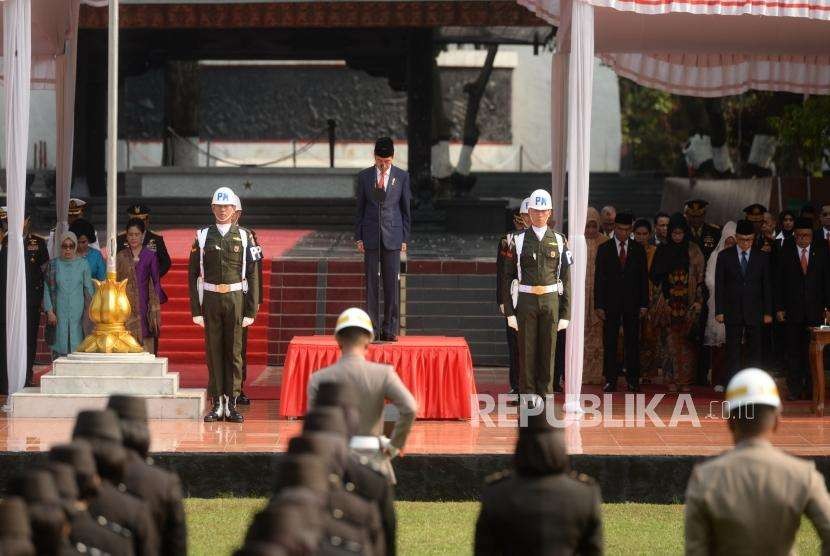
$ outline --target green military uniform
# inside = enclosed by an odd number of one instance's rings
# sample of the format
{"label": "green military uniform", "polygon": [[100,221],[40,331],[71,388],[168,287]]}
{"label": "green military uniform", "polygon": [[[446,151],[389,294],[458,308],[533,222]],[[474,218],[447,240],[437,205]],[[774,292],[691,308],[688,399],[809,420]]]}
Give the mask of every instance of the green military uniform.
{"label": "green military uniform", "polygon": [[[504,303],[505,316],[517,316],[520,371],[519,389],[521,394],[536,394],[543,396],[553,394],[553,375],[558,323],[560,319],[570,320],[570,254],[566,249],[565,237],[548,228],[540,241],[532,228],[514,234],[510,250],[504,259],[501,283],[502,299],[510,300],[510,283],[515,278],[519,279],[519,290],[517,306],[513,308],[511,303]],[[523,291],[534,287],[535,292]]]}
{"label": "green military uniform", "polygon": [[[206,355],[209,372],[208,395],[214,398],[224,395],[233,400],[240,392],[242,377],[242,321],[244,317],[255,318],[259,287],[259,280],[256,267],[257,249],[248,238],[247,249],[243,248],[242,234],[248,233],[233,223],[224,237],[215,224],[206,228],[203,261],[205,291],[201,304],[199,299],[198,282],[200,275],[200,248],[198,237],[192,246],[189,264],[189,283],[192,317],[204,317]],[[247,285],[244,291],[235,286],[246,281]],[[243,276],[243,259],[246,268]],[[208,291],[209,287],[219,291]]]}
{"label": "green military uniform", "polygon": [[[240,228],[249,233],[249,240],[251,247],[255,248],[259,258],[256,263],[258,283],[258,289],[255,291],[256,297],[255,305],[257,313],[262,302],[263,296],[263,267],[261,247],[254,231],[246,228]],[[243,331],[242,364],[242,383],[241,388],[244,388],[244,384],[247,378],[247,357],[248,335],[248,326]]]}

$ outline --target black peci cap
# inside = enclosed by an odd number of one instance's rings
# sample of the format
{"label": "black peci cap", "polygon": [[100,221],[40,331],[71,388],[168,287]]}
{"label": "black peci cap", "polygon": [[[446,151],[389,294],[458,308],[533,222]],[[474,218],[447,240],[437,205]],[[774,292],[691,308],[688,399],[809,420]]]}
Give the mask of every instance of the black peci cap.
{"label": "black peci cap", "polygon": [[376,140],[374,151],[374,154],[379,157],[384,158],[392,157],[394,154],[394,145],[392,139],[388,137],[381,137]]}

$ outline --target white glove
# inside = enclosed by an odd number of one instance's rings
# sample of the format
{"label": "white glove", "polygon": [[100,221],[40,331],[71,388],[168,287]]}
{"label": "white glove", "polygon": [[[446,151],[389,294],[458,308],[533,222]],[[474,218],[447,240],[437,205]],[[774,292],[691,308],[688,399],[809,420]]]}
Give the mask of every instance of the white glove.
{"label": "white glove", "polygon": [[201,327],[204,327],[204,320],[203,316],[196,316],[192,318],[193,322],[194,323]]}
{"label": "white glove", "polygon": [[244,328],[249,326],[254,323],[254,318],[248,317],[243,317],[242,322],[242,327]]}
{"label": "white glove", "polygon": [[563,319],[559,319],[558,324],[557,331],[561,331],[566,329],[567,328],[569,324],[569,320]]}
{"label": "white glove", "polygon": [[499,304],[499,309],[502,315],[504,315],[504,304]]}
{"label": "white glove", "polygon": [[516,315],[512,315],[507,317],[507,323],[509,327],[517,331],[518,331],[518,327]]}

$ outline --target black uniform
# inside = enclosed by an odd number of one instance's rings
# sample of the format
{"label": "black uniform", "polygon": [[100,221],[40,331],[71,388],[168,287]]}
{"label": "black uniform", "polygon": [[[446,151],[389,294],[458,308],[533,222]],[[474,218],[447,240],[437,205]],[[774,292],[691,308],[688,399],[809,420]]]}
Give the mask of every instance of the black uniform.
{"label": "black uniform", "polygon": [[385,540],[386,554],[392,556],[396,555],[396,516],[394,506],[394,492],[393,487],[379,468],[373,465],[367,457],[351,454],[347,462],[343,479],[345,491],[353,493],[374,504],[378,509]]}
{"label": "black uniform", "polygon": [[127,493],[125,489],[118,488],[108,481],[104,479],[96,496],[89,503],[89,511],[94,515],[103,516],[108,521],[120,524],[127,528],[133,536],[133,542],[136,555],[147,556],[157,556],[159,552],[158,538],[150,512],[146,504],[131,494]]}
{"label": "black uniform", "polygon": [[706,223],[704,223],[698,230],[690,229],[691,233],[691,241],[697,244],[703,253],[706,262],[717,246],[721,238],[722,230],[718,226]]}
{"label": "black uniform", "polygon": [[181,485],[178,475],[154,466],[133,450],[128,450],[128,459],[124,479],[127,490],[145,502],[154,521],[158,535],[160,554],[167,556],[187,554],[187,535]]}
{"label": "black uniform", "polygon": [[135,554],[134,546],[131,532],[118,524],[110,521],[102,516],[92,516],[86,511],[75,511],[70,516],[70,540],[72,544],[95,548],[107,554],[128,556]]}
{"label": "black uniform", "polygon": [[[513,233],[507,233],[501,238],[497,252],[496,267],[497,274],[496,301],[497,305],[501,306],[507,303],[512,304],[512,296],[509,291],[505,292],[502,287],[503,275],[506,265],[506,258],[510,257]],[[509,326],[505,318],[505,326],[509,360],[509,386],[514,392],[519,392],[519,355],[518,332]]]}
{"label": "black uniform", "polygon": [[[159,274],[161,278],[168,272],[171,266],[171,259],[167,250],[164,240],[162,236],[151,231],[147,230],[144,235],[143,245],[155,252],[158,258],[159,268]],[[119,251],[129,248],[125,233],[121,233],[117,237],[118,252]]]}
{"label": "black uniform", "polygon": [[593,480],[585,475],[560,473],[538,477],[522,476],[503,471],[491,477],[482,495],[481,512],[477,521],[475,537],[475,555],[497,555],[520,554],[524,556],[539,555],[579,554],[584,555],[603,553],[601,514],[601,496],[599,487]]}

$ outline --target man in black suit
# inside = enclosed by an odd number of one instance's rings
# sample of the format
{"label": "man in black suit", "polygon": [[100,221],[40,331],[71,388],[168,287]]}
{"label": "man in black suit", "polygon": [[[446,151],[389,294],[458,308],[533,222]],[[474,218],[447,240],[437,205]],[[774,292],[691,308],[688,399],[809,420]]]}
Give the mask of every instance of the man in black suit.
{"label": "man in black suit", "polygon": [[639,337],[640,319],[646,314],[649,300],[648,272],[646,253],[642,246],[630,238],[633,221],[632,214],[618,213],[616,217],[613,238],[599,246],[596,258],[595,285],[595,309],[598,317],[604,321],[604,372],[606,383],[603,390],[612,393],[616,388],[618,369],[616,359],[618,335],[621,322],[623,327],[625,364],[629,391],[635,392],[639,390]]}
{"label": "man in black suit", "polygon": [[726,367],[729,380],[741,368],[740,361],[742,338],[746,341],[747,366],[758,366],[761,360],[761,337],[762,325],[772,323],[772,285],[769,255],[758,248],[755,244],[755,229],[752,222],[740,219],[736,228],[736,246],[720,251],[716,264],[715,291],[715,317],[718,322],[725,324],[726,338]]}
{"label": "man in black suit", "polygon": [[[399,306],[398,285],[401,252],[406,252],[411,228],[410,205],[411,200],[410,181],[408,173],[393,165],[394,147],[391,138],[383,137],[377,140],[374,151],[375,165],[360,172],[357,179],[357,209],[355,231],[355,238],[358,250],[364,254],[366,285],[367,311],[373,321],[374,330],[380,331],[380,340],[395,341],[398,333]],[[384,293],[384,323],[378,322],[379,290],[378,263],[379,259]],[[380,219],[380,231],[378,225]]]}
{"label": "man in black suit", "polygon": [[785,336],[788,400],[796,400],[810,392],[809,375],[807,371],[809,340],[809,327],[821,325],[830,306],[830,261],[826,249],[819,247],[813,240],[812,224],[808,218],[798,218],[795,224],[794,234],[795,242],[785,244],[780,253],[776,267],[776,279],[775,300],[777,321],[784,323]]}

